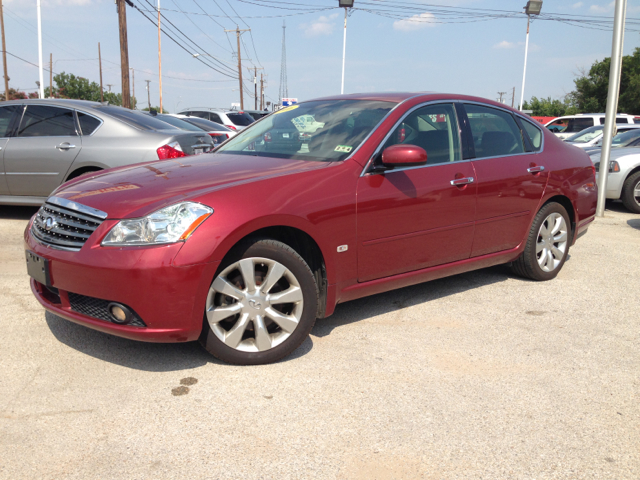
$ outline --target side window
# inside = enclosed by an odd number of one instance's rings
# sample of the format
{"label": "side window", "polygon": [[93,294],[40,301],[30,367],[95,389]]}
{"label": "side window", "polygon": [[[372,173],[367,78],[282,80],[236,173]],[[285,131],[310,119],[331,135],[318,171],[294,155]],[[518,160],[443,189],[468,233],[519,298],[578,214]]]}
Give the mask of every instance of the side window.
{"label": "side window", "polygon": [[49,106],[32,105],[28,105],[22,119],[18,132],[18,137],[53,136],[73,136],[77,135],[73,111],[67,109]]}
{"label": "side window", "polygon": [[[626,124],[630,123],[627,117],[616,117],[616,124]],[[600,125],[604,125],[605,123],[605,117],[601,117],[600,120]],[[640,123],[640,119],[636,118],[635,120],[634,118],[634,123],[636,124]]]}
{"label": "side window", "polygon": [[77,113],[78,119],[80,126],[82,136],[89,136],[101,125],[101,121],[97,118],[79,111]]}
{"label": "side window", "polygon": [[569,118],[568,125],[564,133],[577,133],[589,127],[594,126],[594,122],[593,118],[586,118]]}
{"label": "side window", "polygon": [[520,121],[529,138],[534,149],[534,151],[539,151],[541,147],[542,139],[542,133],[539,128],[535,126],[530,122],[520,118]]}
{"label": "side window", "polygon": [[427,153],[427,164],[439,164],[461,160],[459,132],[455,109],[452,104],[437,104],[421,108],[407,116],[395,130],[385,144],[384,148],[398,144],[407,144],[421,146]]}
{"label": "side window", "polygon": [[223,124],[223,122],[219,116],[219,115],[216,114],[211,112],[209,113],[210,117],[209,119],[214,122],[219,124]]}
{"label": "side window", "polygon": [[209,114],[208,112],[198,111],[188,111],[190,112],[185,112],[187,115],[192,116],[198,117],[200,118],[209,119]]}
{"label": "side window", "polygon": [[465,107],[473,137],[476,158],[480,158],[491,157],[524,153],[524,143],[521,131],[510,113],[498,109],[472,104],[465,104]]}
{"label": "side window", "polygon": [[16,105],[11,105],[13,106],[0,107],[0,138],[7,137],[9,133],[9,129],[13,115],[19,108],[22,108],[22,106]]}

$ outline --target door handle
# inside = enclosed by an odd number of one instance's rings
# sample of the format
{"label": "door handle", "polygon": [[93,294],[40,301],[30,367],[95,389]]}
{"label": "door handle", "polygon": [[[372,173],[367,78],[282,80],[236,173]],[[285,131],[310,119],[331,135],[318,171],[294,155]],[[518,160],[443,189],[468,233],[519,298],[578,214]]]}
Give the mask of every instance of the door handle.
{"label": "door handle", "polygon": [[456,186],[461,186],[475,182],[473,177],[463,177],[465,178],[460,178],[452,180],[450,181],[451,185]]}
{"label": "door handle", "polygon": [[529,168],[526,170],[530,173],[539,173],[545,170],[545,167],[543,166],[534,166]]}
{"label": "door handle", "polygon": [[62,150],[68,150],[77,147],[66,142],[56,146],[57,149]]}

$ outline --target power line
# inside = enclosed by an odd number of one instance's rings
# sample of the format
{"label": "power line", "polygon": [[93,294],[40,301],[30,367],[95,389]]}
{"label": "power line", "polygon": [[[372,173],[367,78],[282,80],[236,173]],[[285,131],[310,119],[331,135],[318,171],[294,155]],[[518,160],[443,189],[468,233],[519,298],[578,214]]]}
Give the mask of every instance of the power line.
{"label": "power line", "polygon": [[228,51],[228,50],[217,42],[212,38],[203,30],[178,6],[174,0],[171,0],[174,5],[182,12],[185,17],[186,18],[199,30],[216,45],[226,51]]}

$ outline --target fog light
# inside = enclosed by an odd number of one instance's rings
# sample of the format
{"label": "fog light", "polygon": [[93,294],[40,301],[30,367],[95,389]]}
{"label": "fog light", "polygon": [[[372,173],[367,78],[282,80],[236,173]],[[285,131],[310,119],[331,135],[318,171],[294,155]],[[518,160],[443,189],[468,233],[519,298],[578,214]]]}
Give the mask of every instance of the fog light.
{"label": "fog light", "polygon": [[129,324],[132,318],[132,313],[128,308],[123,305],[116,303],[110,303],[108,306],[108,310],[113,319],[113,321],[119,324]]}

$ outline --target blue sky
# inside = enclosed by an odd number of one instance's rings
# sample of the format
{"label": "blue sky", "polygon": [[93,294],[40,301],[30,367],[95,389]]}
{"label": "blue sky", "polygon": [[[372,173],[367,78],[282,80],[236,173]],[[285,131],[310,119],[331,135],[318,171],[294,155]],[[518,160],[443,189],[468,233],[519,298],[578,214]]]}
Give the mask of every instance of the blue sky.
{"label": "blue sky", "polygon": [[[438,91],[468,94],[495,99],[499,91],[508,92],[506,96],[510,105],[512,90],[516,86],[516,107],[519,100],[523,69],[526,16],[472,23],[432,24],[439,19],[425,4],[420,22],[386,18],[355,10],[348,21],[345,93],[400,90],[401,91]],[[99,81],[97,43],[101,42],[103,63],[103,84],[113,84],[112,91],[121,92],[117,11],[113,0],[42,0],[43,56],[46,63],[53,52],[54,72],[64,71]],[[251,61],[246,60],[242,46],[243,66],[263,66],[268,79],[266,92],[269,100],[278,100],[283,18],[249,18],[288,15],[296,12],[284,9],[263,8],[237,0],[161,0],[164,9],[200,12],[198,5],[216,18],[166,11],[164,15],[208,52],[235,69],[235,34],[228,35],[213,20],[232,30],[236,23],[231,5],[252,29],[253,43],[247,33],[243,37]],[[573,80],[580,70],[611,53],[611,32],[573,26],[557,22],[537,20],[532,22],[525,99],[532,96],[560,98],[573,89]],[[340,93],[343,9],[334,9],[286,17],[288,95],[301,100]],[[239,98],[238,83],[208,68],[163,36],[163,105],[173,112],[191,106],[227,107]],[[145,80],[150,80],[151,104],[158,105],[157,29],[136,10],[127,7],[130,67],[135,68],[135,89],[140,107],[146,106]],[[36,0],[4,0],[7,51],[33,63],[38,63],[36,24]],[[543,12],[588,15],[613,15],[613,1],[562,1],[544,0]],[[35,92],[38,69],[8,55],[10,87]],[[527,0],[433,0],[440,5],[520,11]],[[626,32],[624,54],[629,54],[640,45],[638,32]],[[325,9],[338,3],[326,0],[291,0]],[[640,0],[628,0],[627,17],[640,17]],[[245,84],[253,91],[253,79],[245,68]],[[245,109],[253,105],[253,99],[245,95]],[[133,0],[141,8],[147,5],[144,0]],[[241,20],[239,28],[248,28]]]}

